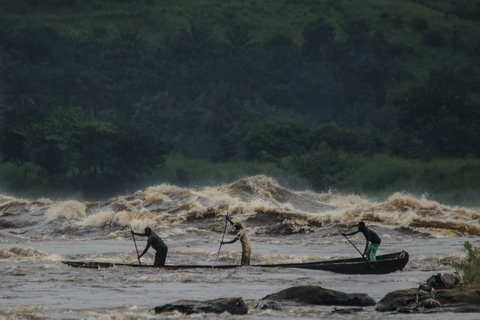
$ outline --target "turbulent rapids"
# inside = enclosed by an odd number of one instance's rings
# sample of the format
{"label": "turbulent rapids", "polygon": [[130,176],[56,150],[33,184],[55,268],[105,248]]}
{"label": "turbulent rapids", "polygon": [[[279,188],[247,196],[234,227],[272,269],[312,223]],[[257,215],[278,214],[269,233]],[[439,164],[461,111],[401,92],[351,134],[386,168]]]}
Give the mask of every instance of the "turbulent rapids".
{"label": "turbulent rapids", "polygon": [[[130,224],[134,229],[141,230],[147,226],[156,229],[162,237],[190,231],[195,228],[221,232],[221,225],[227,209],[232,218],[246,222],[255,234],[288,234],[313,231],[330,227],[351,227],[361,220],[367,221],[370,225],[421,232],[437,237],[446,237],[470,235],[480,236],[479,218],[480,213],[476,210],[446,206],[433,201],[398,193],[394,194],[385,202],[374,202],[360,196],[331,193],[320,194],[308,191],[294,191],[281,187],[273,180],[264,176],[257,176],[237,181],[229,185],[199,189],[187,189],[169,185],[153,186],[130,195],[116,197],[102,202],[54,201],[43,199],[32,201],[5,196],[0,196],[0,225],[3,238],[28,239],[76,238],[89,236],[112,238],[128,236],[124,231]],[[99,228],[108,233],[100,233]]]}
{"label": "turbulent rapids", "polygon": [[[480,246],[480,213],[478,209],[450,207],[430,200],[399,193],[393,194],[385,202],[377,202],[357,195],[288,190],[266,176],[254,176],[221,186],[190,189],[165,184],[98,202],[84,202],[72,200],[58,201],[44,199],[28,200],[0,194],[0,270],[2,277],[0,319],[21,318],[118,319],[122,318],[151,319],[153,307],[182,299],[199,300],[238,297],[251,302],[278,291],[297,285],[316,285],[348,292],[366,292],[377,301],[393,290],[418,287],[419,282],[442,270],[451,271],[451,267],[439,264],[439,260],[446,260],[462,256],[461,248],[464,241],[470,241],[476,247]],[[306,264],[324,261],[362,260],[357,251],[339,234],[338,229],[353,230],[362,220],[382,238],[378,257],[405,250],[410,256],[403,272],[384,274],[345,275],[327,271],[296,268],[266,268],[268,264]],[[168,245],[167,265],[185,265],[222,266],[218,268],[179,269],[129,268],[120,267],[139,263],[129,226],[138,231],[150,226]],[[252,267],[226,269],[240,264],[241,249],[239,242],[218,248],[224,230],[227,211],[230,218],[245,224],[252,244]],[[266,311],[249,309],[248,319],[264,319],[331,318],[331,308],[313,308]],[[113,267],[105,269],[74,268],[61,262],[72,261],[93,261]],[[372,308],[364,310],[365,314],[336,315],[337,319],[380,318]],[[362,250],[365,243],[363,235],[357,234],[349,239]],[[153,265],[153,249],[142,258],[142,264]],[[138,250],[145,247],[145,238],[137,237]],[[459,316],[446,313],[438,317],[443,320]],[[233,230],[228,229],[224,240],[233,239]],[[181,314],[171,313],[168,318],[183,318]],[[381,315],[386,319],[395,319],[395,315]],[[219,320],[229,318],[219,314]]]}

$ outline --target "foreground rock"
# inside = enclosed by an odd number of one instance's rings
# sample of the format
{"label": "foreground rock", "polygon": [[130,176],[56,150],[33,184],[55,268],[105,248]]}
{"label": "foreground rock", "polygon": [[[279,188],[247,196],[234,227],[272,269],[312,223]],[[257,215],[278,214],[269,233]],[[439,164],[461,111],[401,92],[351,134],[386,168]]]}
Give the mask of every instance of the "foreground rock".
{"label": "foreground rock", "polygon": [[356,293],[349,294],[316,286],[295,286],[267,296],[261,300],[286,301],[297,303],[319,305],[354,306],[372,306],[376,304],[372,298],[366,294]]}
{"label": "foreground rock", "polygon": [[183,300],[178,301],[174,303],[155,307],[155,312],[159,313],[177,311],[187,314],[200,313],[219,313],[228,312],[232,314],[238,314],[240,315],[247,314],[248,309],[244,302],[242,298],[221,298],[217,299],[205,301]]}
{"label": "foreground rock", "polygon": [[378,311],[418,312],[421,312],[428,308],[430,313],[435,310],[439,311],[468,312],[480,312],[480,286],[460,286],[451,288],[440,288],[426,291],[415,288],[395,291],[388,294],[377,304],[376,309]]}

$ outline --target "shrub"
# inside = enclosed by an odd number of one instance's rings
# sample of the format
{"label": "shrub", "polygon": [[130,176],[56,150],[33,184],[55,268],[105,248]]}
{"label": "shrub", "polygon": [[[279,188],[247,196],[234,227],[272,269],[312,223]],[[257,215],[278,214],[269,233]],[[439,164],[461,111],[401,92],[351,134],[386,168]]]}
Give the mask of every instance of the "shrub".
{"label": "shrub", "polygon": [[466,257],[457,262],[453,262],[452,264],[457,270],[463,274],[463,280],[465,284],[469,284],[476,285],[480,284],[480,247],[473,247],[470,242],[466,241],[462,250],[468,253]]}

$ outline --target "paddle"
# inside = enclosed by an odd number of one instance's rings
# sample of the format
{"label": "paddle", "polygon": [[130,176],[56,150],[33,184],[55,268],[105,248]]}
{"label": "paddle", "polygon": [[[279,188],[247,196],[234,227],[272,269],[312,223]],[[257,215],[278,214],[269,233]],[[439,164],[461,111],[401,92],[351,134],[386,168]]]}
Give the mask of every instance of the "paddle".
{"label": "paddle", "polygon": [[344,236],[347,240],[359,253],[368,263],[372,269],[375,269],[373,265],[371,263],[360,251],[351,241],[344,233],[339,230],[338,230],[342,236]]}
{"label": "paddle", "polygon": [[132,236],[136,251],[137,255],[137,260],[138,258],[139,265],[141,265],[141,263],[139,255],[137,246],[135,238],[133,233],[133,229],[132,228],[130,224],[130,227]]}
{"label": "paddle", "polygon": [[227,208],[227,212],[225,220],[225,224],[223,233],[219,248],[217,254],[216,259],[214,265],[212,265],[212,270],[216,264],[218,260],[219,254],[222,246],[226,231],[228,220],[228,210]]}

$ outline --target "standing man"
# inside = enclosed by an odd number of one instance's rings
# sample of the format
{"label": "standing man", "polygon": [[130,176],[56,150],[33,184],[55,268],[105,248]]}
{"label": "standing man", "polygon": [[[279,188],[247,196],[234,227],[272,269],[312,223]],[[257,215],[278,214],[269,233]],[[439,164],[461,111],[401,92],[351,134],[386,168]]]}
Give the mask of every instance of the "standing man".
{"label": "standing man", "polygon": [[342,233],[343,236],[350,236],[355,234],[359,232],[362,232],[365,237],[366,241],[366,244],[364,252],[362,255],[363,256],[369,261],[376,261],[376,253],[378,249],[381,242],[380,238],[379,237],[375,232],[371,230],[366,227],[364,222],[362,221],[363,222],[359,222],[357,231],[347,234]]}
{"label": "standing man", "polygon": [[154,232],[148,227],[144,228],[144,233],[136,233],[132,231],[130,232],[134,235],[143,236],[148,236],[147,245],[143,252],[138,256],[139,259],[146,253],[151,245],[156,251],[154,264],[153,267],[163,267],[165,264],[166,257],[168,250],[168,248],[161,238]]}
{"label": "standing man", "polygon": [[250,241],[246,232],[244,224],[242,222],[238,221],[234,223],[227,217],[228,220],[233,226],[235,228],[236,236],[233,240],[221,242],[221,244],[230,244],[235,242],[238,240],[240,240],[242,247],[242,253],[241,264],[242,266],[246,266],[250,265],[251,246]]}

